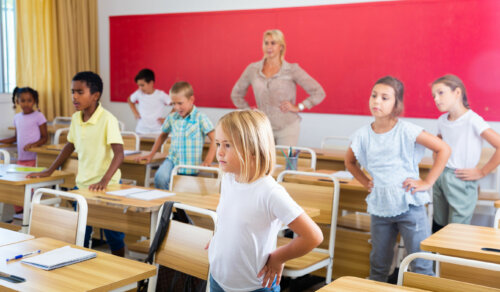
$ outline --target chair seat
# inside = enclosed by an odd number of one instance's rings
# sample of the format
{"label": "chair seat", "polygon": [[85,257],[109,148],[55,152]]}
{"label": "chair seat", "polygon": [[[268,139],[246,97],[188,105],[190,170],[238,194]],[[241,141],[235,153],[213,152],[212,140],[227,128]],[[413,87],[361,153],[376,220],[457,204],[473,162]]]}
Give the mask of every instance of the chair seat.
{"label": "chair seat", "polygon": [[143,240],[141,241],[140,241],[130,244],[127,245],[129,251],[133,251],[134,252],[148,254],[149,252],[150,244],[150,240]]}
{"label": "chair seat", "polygon": [[[328,259],[329,255],[325,253],[312,251],[305,255],[288,261],[284,264],[286,269],[295,270],[301,270],[314,265]],[[278,240],[277,245],[280,246],[286,245],[288,243],[293,239],[287,238],[279,237]]]}
{"label": "chair seat", "polygon": [[337,221],[337,226],[366,232],[370,232],[370,225],[371,219],[370,215],[366,214],[358,213],[352,213],[339,217]]}

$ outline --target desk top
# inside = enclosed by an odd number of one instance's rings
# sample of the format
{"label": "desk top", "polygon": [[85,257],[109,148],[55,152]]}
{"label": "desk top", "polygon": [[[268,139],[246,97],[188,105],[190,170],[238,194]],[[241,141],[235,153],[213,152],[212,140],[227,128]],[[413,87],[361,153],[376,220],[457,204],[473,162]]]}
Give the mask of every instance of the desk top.
{"label": "desk top", "polygon": [[[69,122],[68,124],[63,124],[47,125],[47,130],[49,134],[54,134],[58,129],[63,128],[69,128],[70,126]],[[9,126],[8,129],[10,130],[14,130],[17,129],[13,126]]]}
{"label": "desk top", "polygon": [[[50,145],[45,145],[38,147],[31,148],[29,151],[37,153],[48,154],[58,155],[65,145],[65,144],[55,144]],[[124,157],[123,163],[132,164],[143,164],[143,165],[147,164],[145,160],[135,161],[136,158],[140,156],[145,155],[150,153],[150,151],[140,151],[142,152],[132,155],[128,155]],[[160,162],[164,160],[168,154],[166,153],[161,153],[157,152],[154,156],[151,162]],[[78,156],[76,152],[73,152],[71,156],[75,158]]]}
{"label": "desk top", "polygon": [[421,249],[427,251],[436,252],[441,254],[498,263],[500,263],[500,252],[483,251],[481,248],[486,247],[500,249],[500,229],[495,229],[491,227],[487,227],[459,224],[449,224],[423,241],[421,243]]}
{"label": "desk top", "polygon": [[0,228],[0,247],[3,246],[27,240],[33,239],[35,237],[34,236],[19,232],[13,231],[8,229]]}
{"label": "desk top", "polygon": [[[5,171],[12,166],[17,166],[12,164],[7,165],[3,164],[0,164],[0,184],[17,185],[22,185],[36,183],[40,182],[44,182],[61,179],[65,179],[73,177],[74,175],[73,173],[62,171],[55,171],[52,175],[48,177],[38,178],[26,178],[27,173],[9,173]],[[19,165],[18,167],[24,167]]]}
{"label": "desk top", "polygon": [[[147,212],[158,211],[163,203],[166,201],[174,201],[193,206],[215,211],[219,203],[220,195],[218,194],[202,194],[174,192],[176,195],[149,201],[130,198],[111,195],[106,194],[107,191],[114,191],[124,189],[132,188],[153,189],[143,187],[117,184],[115,185],[108,185],[106,191],[91,191],[87,189],[82,189],[71,191],[71,192],[79,194],[85,197],[88,203],[109,206],[119,208],[127,208],[127,210],[138,212]],[[311,217],[319,216],[321,210],[314,208],[303,207],[304,211]]]}
{"label": "desk top", "polygon": [[[49,238],[38,238],[26,241],[2,247],[0,247],[0,270],[4,272],[25,278],[26,282],[14,284],[0,279],[0,286],[16,290],[29,291],[107,291],[121,287],[155,275],[156,271],[155,266],[97,251],[91,250],[97,253],[97,258],[74,264],[50,271],[46,271],[29,265],[23,264],[19,260],[6,263],[4,258],[17,254],[26,253],[35,250],[40,249],[44,252],[68,245],[67,243]],[[72,244],[71,247],[89,250]]]}
{"label": "desk top", "polygon": [[349,276],[345,276],[339,278],[327,285],[316,291],[319,292],[359,292],[372,292],[385,291],[389,292],[412,291],[428,291],[419,289],[401,286],[385,283],[375,281],[366,279]]}

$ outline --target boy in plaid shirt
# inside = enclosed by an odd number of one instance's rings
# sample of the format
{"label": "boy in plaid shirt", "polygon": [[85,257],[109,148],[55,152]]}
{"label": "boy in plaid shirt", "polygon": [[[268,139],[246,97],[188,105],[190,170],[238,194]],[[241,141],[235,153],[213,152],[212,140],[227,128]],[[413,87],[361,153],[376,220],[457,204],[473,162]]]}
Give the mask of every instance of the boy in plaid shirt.
{"label": "boy in plaid shirt", "polygon": [[[180,164],[209,166],[214,159],[215,151],[214,129],[213,125],[206,115],[198,111],[194,103],[194,98],[192,86],[187,82],[182,81],[174,84],[170,91],[170,95],[175,112],[168,115],[162,127],[162,132],[156,140],[149,155],[139,157],[150,162],[154,155],[161,147],[171,132],[171,143],[168,156],[155,174],[155,187],[162,189],[169,189],[170,178],[173,167]],[[205,136],[208,136],[210,140],[210,146],[204,161],[202,162],[202,154]],[[180,170],[184,174],[195,174],[196,172],[192,170]]]}

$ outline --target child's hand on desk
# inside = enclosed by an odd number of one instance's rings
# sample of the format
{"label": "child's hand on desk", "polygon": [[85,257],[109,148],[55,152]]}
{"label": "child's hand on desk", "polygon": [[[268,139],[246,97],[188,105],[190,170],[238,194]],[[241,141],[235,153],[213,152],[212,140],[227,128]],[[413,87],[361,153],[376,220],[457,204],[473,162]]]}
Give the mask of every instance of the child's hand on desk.
{"label": "child's hand on desk", "polygon": [[34,143],[28,143],[30,144],[26,144],[23,149],[25,150],[23,151],[28,151],[29,149],[34,147]]}
{"label": "child's hand on desk", "polygon": [[107,182],[103,181],[101,181],[95,184],[93,184],[89,186],[89,190],[94,191],[98,191],[105,190],[107,185]]}
{"label": "child's hand on desk", "polygon": [[363,184],[364,187],[368,189],[369,192],[371,192],[373,187],[374,187],[373,181],[371,180],[370,180],[365,184]]}
{"label": "child's hand on desk", "polygon": [[420,180],[410,179],[412,178],[407,178],[403,183],[403,187],[405,190],[406,191],[411,191],[412,194],[416,194],[414,193],[421,191],[425,191],[431,188],[432,185],[430,184],[425,181],[418,179]]}
{"label": "child's hand on desk", "polygon": [[31,173],[25,176],[28,178],[36,178],[47,177],[51,175],[53,173],[47,170],[44,171],[35,173]]}
{"label": "child's hand on desk", "polygon": [[136,160],[134,161],[138,162],[142,160],[144,160],[147,162],[145,163],[150,163],[154,155],[148,154],[149,155],[139,156],[134,159]]}
{"label": "child's hand on desk", "polygon": [[463,169],[456,169],[455,172],[456,177],[462,180],[466,181],[473,180],[477,180],[482,178],[485,176],[481,169],[477,168]]}
{"label": "child's hand on desk", "polygon": [[271,253],[268,258],[268,259],[266,263],[257,276],[259,277],[264,276],[263,278],[262,287],[268,287],[268,288],[272,287],[273,282],[276,277],[276,285],[279,285],[281,278],[282,272],[285,264],[278,259]]}

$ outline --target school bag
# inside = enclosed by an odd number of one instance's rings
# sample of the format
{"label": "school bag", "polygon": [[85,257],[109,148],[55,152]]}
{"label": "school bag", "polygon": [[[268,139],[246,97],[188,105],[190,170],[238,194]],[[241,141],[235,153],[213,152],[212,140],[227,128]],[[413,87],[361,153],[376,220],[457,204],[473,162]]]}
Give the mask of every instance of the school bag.
{"label": "school bag", "polygon": [[[201,292],[206,290],[207,281],[197,278],[163,266],[159,266],[157,280],[156,291],[175,292]],[[146,263],[153,264],[153,259],[157,250],[161,245],[167,233],[171,218],[172,210],[174,202],[168,201],[163,204],[163,210],[160,218],[160,222],[149,250],[148,255],[144,262]],[[178,208],[172,219],[185,223],[192,224],[194,223],[184,210]],[[137,292],[144,292],[148,291],[149,278],[138,282]]]}

